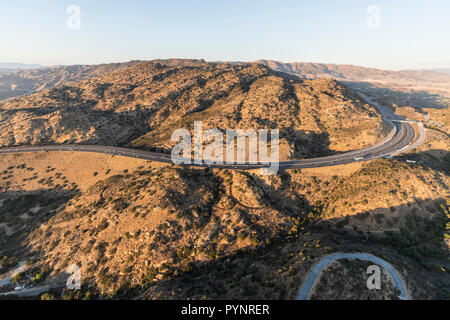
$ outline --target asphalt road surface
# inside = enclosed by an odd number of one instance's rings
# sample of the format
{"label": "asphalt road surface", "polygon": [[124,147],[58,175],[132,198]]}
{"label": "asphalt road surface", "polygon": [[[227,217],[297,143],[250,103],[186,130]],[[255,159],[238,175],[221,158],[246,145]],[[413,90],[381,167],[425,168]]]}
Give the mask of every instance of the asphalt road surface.
{"label": "asphalt road surface", "polygon": [[[410,144],[414,138],[415,134],[413,127],[409,123],[403,122],[395,122],[394,127],[395,133],[381,144],[376,145],[365,149],[319,158],[286,161],[282,161],[278,163],[279,168],[285,169],[322,167],[338,165],[359,161],[367,161],[397,153],[397,152]],[[141,150],[109,146],[87,145],[43,145],[41,146],[28,146],[1,148],[0,154],[53,151],[70,151],[99,153],[129,157],[151,161],[172,163],[171,155],[150,152]],[[269,164],[265,163],[249,164],[251,163],[233,164],[206,164],[208,163],[196,164],[192,163],[187,166],[191,166],[243,170],[248,170],[269,167]]]}
{"label": "asphalt road surface", "polygon": [[[409,122],[403,122],[405,118],[396,114],[389,109],[373,101],[371,98],[361,95],[364,98],[370,103],[376,107],[383,117],[393,128],[390,134],[381,142],[365,149],[329,156],[317,158],[285,161],[274,164],[262,163],[253,164],[249,163],[237,163],[233,164],[221,163],[216,163],[212,164],[206,163],[197,164],[193,163],[184,165],[190,166],[242,170],[248,170],[271,167],[274,168],[277,164],[280,169],[309,168],[323,167],[346,164],[359,161],[367,161],[387,156],[396,155],[418,146],[425,138],[425,133],[423,126],[419,125],[419,136],[414,144],[410,145],[415,137],[415,131]],[[169,163],[173,163],[170,155],[150,152],[141,150],[109,146],[89,145],[44,145],[40,146],[24,146],[18,147],[0,148],[0,154],[31,152],[56,151],[70,151],[99,153],[129,157],[151,161]]]}
{"label": "asphalt road surface", "polygon": [[40,294],[48,291],[53,287],[51,287],[47,285],[46,286],[42,286],[30,288],[22,289],[22,290],[0,293],[0,295],[5,296],[9,296],[9,295],[13,296],[22,297],[32,297],[40,295]]}
{"label": "asphalt road surface", "polygon": [[357,259],[366,261],[370,261],[384,268],[390,274],[394,281],[395,286],[400,292],[399,299],[403,300],[407,300],[407,296],[404,284],[397,270],[390,264],[386,261],[380,258],[370,254],[366,253],[336,253],[325,256],[316,264],[308,275],[296,299],[297,300],[307,300],[311,295],[312,290],[316,283],[319,277],[323,270],[327,268],[332,262],[342,259],[349,259],[353,260]]}

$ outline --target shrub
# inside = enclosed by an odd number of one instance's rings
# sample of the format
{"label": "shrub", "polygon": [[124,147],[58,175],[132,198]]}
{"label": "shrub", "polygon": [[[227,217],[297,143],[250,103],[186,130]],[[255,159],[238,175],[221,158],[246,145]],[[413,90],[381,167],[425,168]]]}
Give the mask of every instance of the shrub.
{"label": "shrub", "polygon": [[18,282],[24,279],[25,277],[25,273],[23,272],[19,272],[21,273],[17,273],[12,279],[13,282]]}
{"label": "shrub", "polygon": [[43,293],[40,298],[42,300],[56,300],[55,296],[53,294],[47,293]]}

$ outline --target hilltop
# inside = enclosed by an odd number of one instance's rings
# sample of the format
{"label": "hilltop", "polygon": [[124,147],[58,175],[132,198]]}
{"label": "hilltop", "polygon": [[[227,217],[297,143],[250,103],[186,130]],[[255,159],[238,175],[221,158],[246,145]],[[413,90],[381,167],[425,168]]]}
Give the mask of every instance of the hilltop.
{"label": "hilltop", "polygon": [[304,63],[300,62],[286,63],[269,60],[260,60],[256,63],[261,63],[268,66],[274,70],[295,75],[301,78],[312,79],[325,78],[338,80],[359,93],[363,93],[378,102],[384,105],[390,106],[394,109],[398,106],[405,106],[414,108],[417,112],[422,113],[422,108],[447,108],[450,104],[450,76],[444,69],[434,70],[411,70],[393,71],[362,67],[351,65],[341,65],[317,63]]}
{"label": "hilltop", "polygon": [[266,65],[272,69],[278,71],[294,74],[302,78],[314,79],[321,78],[331,78],[339,80],[356,81],[375,81],[408,82],[434,82],[438,83],[443,82],[450,82],[450,75],[436,70],[410,70],[394,71],[363,67],[353,65],[316,63],[300,62],[286,63],[270,60],[257,60],[256,63],[260,63]]}
{"label": "hilltop", "polygon": [[[3,68],[0,63],[0,68],[4,73],[0,75],[0,101],[9,98],[40,92],[53,87],[58,86],[64,83],[75,82],[117,70],[121,68],[128,67],[138,62],[131,61],[126,63],[118,63],[94,65],[81,65],[59,66],[49,67],[30,65],[23,66],[17,65],[12,66],[8,64]],[[10,69],[14,66],[19,68],[16,68]]]}
{"label": "hilltop", "polygon": [[191,129],[195,120],[202,120],[204,130],[209,128],[258,129],[280,128],[283,158],[303,158],[331,154],[342,151],[357,149],[373,144],[384,136],[381,117],[374,108],[367,104],[354,92],[335,80],[305,80],[272,70],[260,64],[247,64],[207,63],[200,61],[182,62],[170,60],[158,62],[142,62],[78,82],[68,83],[34,94],[0,102],[0,147],[27,144],[78,143],[128,146],[168,151],[174,143],[169,140],[174,129],[183,128]]}
{"label": "hilltop", "polygon": [[17,63],[11,62],[13,63],[0,63],[0,72],[8,72],[19,69],[34,69],[45,68],[45,66],[37,64],[29,64]]}

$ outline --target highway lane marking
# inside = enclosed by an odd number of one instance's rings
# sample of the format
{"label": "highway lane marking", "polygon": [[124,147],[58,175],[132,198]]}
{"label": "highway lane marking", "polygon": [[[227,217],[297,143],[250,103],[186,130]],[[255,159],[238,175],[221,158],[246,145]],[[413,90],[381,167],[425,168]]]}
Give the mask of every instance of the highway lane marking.
{"label": "highway lane marking", "polygon": [[[278,163],[280,167],[287,169],[290,168],[302,168],[326,166],[331,166],[355,162],[353,155],[360,155],[364,157],[363,161],[367,161],[395,153],[397,154],[407,146],[414,138],[415,134],[411,137],[411,132],[415,133],[411,126],[402,122],[397,128],[396,134],[383,144],[369,147],[365,149],[353,151],[337,155],[311,159],[304,159],[284,161]],[[0,153],[41,152],[39,151],[86,152],[99,153],[131,157],[150,161],[165,162],[172,162],[171,157],[167,155],[116,147],[107,146],[69,145],[42,146],[18,147],[0,149]],[[266,163],[250,164],[212,164],[204,163],[200,165],[192,163],[185,166],[192,166],[248,170],[257,169],[271,165]],[[401,146],[396,150],[392,148],[396,146]]]}

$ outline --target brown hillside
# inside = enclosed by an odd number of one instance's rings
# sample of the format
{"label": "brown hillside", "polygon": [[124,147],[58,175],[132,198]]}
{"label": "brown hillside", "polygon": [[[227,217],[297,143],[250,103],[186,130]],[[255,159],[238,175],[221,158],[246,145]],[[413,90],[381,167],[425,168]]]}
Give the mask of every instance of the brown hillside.
{"label": "brown hillside", "polygon": [[340,80],[355,81],[387,81],[414,82],[418,81],[427,82],[450,82],[450,75],[436,71],[426,70],[411,70],[393,71],[362,67],[353,65],[349,65],[300,62],[286,63],[270,60],[259,60],[255,62],[266,65],[274,70],[294,74],[303,78],[315,79],[320,78],[332,78]]}
{"label": "brown hillside", "polygon": [[35,69],[21,69],[12,71],[4,72],[4,74],[0,74],[0,100],[39,92],[66,83],[79,81],[131,66],[137,63],[137,60],[125,63],[117,63],[94,65],[81,65],[59,66]]}
{"label": "brown hillside", "polygon": [[[49,277],[63,272],[67,266],[73,263],[80,265],[85,283],[90,283],[104,293],[117,294],[126,288],[137,289],[130,295],[143,294],[147,298],[199,298],[264,297],[275,298],[281,292],[279,286],[265,288],[271,283],[282,283],[289,298],[295,296],[303,277],[317,258],[331,251],[350,250],[378,251],[377,244],[383,244],[382,254],[407,273],[410,288],[416,297],[432,294],[429,288],[432,278],[425,280],[416,277],[424,266],[432,271],[446,265],[436,259],[448,259],[448,248],[444,247],[445,217],[448,177],[439,171],[380,160],[365,165],[348,176],[290,171],[274,176],[216,170],[212,171],[171,167],[141,169],[102,180],[69,200],[53,213],[47,213],[46,197],[28,200],[31,208],[40,203],[40,211],[28,219],[41,219],[42,225],[30,234],[24,243],[27,257],[33,257],[34,263],[30,270],[50,270]],[[13,233],[23,222],[12,217],[27,210],[22,205],[15,210],[2,212]],[[247,271],[259,280],[252,280],[248,284],[253,290],[247,291],[246,282],[240,283],[241,277],[247,277]],[[200,288],[196,285],[203,275],[210,277]],[[230,279],[224,281],[220,274],[231,271]],[[424,288],[420,290],[417,281],[424,281]],[[389,194],[384,200],[379,194]],[[405,259],[414,259],[406,264]]]}
{"label": "brown hillside", "polygon": [[265,66],[254,64],[233,65],[196,62],[188,66],[180,66],[175,62],[160,63],[144,62],[131,67],[76,83],[64,85],[22,98],[14,98],[0,103],[0,146],[49,143],[79,143],[117,145],[129,145],[142,148],[155,147],[166,149],[171,147],[170,137],[173,130],[184,127],[191,128],[195,120],[203,120],[203,129],[214,127],[221,129],[279,128],[282,140],[293,157],[308,157],[329,154],[334,152],[360,148],[374,143],[382,137],[380,117],[373,108],[366,104],[348,88],[333,80],[301,80],[273,71]]}

